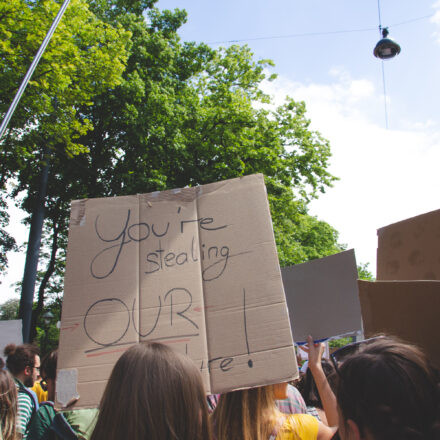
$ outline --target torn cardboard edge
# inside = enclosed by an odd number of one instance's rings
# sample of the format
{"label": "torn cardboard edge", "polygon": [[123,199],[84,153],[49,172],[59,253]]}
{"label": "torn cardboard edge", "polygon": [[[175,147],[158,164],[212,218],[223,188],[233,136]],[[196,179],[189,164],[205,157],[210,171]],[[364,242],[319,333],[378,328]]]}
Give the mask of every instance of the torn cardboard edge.
{"label": "torn cardboard edge", "polygon": [[71,202],[71,210],[70,223],[74,226],[82,226],[85,224],[86,218],[85,220],[86,203],[88,199],[83,199],[79,200],[76,200]]}

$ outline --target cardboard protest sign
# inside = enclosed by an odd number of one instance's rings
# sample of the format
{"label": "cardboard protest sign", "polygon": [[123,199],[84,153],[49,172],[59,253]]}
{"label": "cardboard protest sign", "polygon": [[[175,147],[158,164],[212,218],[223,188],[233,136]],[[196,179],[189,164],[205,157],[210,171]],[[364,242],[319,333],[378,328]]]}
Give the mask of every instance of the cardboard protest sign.
{"label": "cardboard protest sign", "polygon": [[0,321],[0,356],[3,357],[4,349],[8,344],[12,343],[18,345],[23,344],[22,329],[22,319],[18,320],[10,320]]}
{"label": "cardboard protest sign", "polygon": [[137,342],[149,340],[160,341],[190,356],[200,368],[207,393],[220,393],[235,389],[285,381],[297,376],[296,361],[264,182],[262,174],[197,187],[130,196],[76,201],[72,202],[57,378],[57,402],[62,406],[79,394],[78,408],[97,406],[114,364],[126,349]]}
{"label": "cardboard protest sign", "polygon": [[378,230],[377,275],[377,280],[440,280],[440,209],[384,227]]}
{"label": "cardboard protest sign", "polygon": [[315,340],[355,332],[361,329],[361,318],[357,282],[358,275],[354,250],[349,250],[331,256],[282,269],[282,274],[294,340],[298,342],[306,341],[307,336],[311,334]]}
{"label": "cardboard protest sign", "polygon": [[440,368],[440,347],[439,343],[440,327],[439,313],[440,307],[440,281],[384,281],[368,282],[359,280],[359,291],[365,338],[371,337],[379,333],[383,333],[396,336],[404,340],[415,344],[422,348],[435,364]]}

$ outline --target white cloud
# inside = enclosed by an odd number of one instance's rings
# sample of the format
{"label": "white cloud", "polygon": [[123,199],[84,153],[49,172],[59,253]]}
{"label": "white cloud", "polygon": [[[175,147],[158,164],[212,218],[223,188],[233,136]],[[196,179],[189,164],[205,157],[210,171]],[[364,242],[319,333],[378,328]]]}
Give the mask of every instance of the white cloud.
{"label": "white cloud", "polygon": [[330,171],[341,180],[311,205],[311,213],[333,225],[340,233],[340,241],[356,249],[358,262],[370,262],[370,267],[375,272],[377,238],[376,229],[394,222],[432,210],[440,208],[436,192],[440,185],[440,174],[438,170],[440,155],[440,132],[437,121],[432,120],[411,124],[411,128],[403,130],[384,129],[383,100],[380,91],[376,90],[371,82],[364,79],[353,79],[347,72],[333,69],[332,73],[334,80],[329,84],[303,84],[283,78],[265,85],[267,93],[272,94],[279,105],[286,94],[297,100],[305,100],[312,128],[321,132],[330,142],[333,154]]}
{"label": "white cloud", "polygon": [[430,21],[436,25],[438,26],[438,30],[433,33],[434,38],[436,39],[439,44],[440,44],[440,1],[436,1],[432,6],[435,10],[435,14],[431,17]]}

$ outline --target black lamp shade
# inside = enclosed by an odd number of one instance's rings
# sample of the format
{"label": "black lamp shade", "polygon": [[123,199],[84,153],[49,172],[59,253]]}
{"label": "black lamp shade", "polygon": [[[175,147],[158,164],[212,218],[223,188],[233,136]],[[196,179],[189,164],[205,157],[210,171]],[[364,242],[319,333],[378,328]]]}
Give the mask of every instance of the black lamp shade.
{"label": "black lamp shade", "polygon": [[383,37],[376,45],[373,52],[375,57],[382,59],[389,59],[394,57],[400,53],[401,49],[399,44],[392,39],[388,37],[388,31],[385,27],[382,32]]}

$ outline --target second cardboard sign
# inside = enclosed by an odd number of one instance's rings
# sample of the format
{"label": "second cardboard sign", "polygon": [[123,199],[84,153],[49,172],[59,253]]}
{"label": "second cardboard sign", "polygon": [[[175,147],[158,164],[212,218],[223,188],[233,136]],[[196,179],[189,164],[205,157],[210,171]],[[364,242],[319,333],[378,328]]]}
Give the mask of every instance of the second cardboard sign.
{"label": "second cardboard sign", "polygon": [[353,333],[361,329],[361,314],[359,302],[357,281],[358,275],[354,250],[349,250],[331,256],[282,269],[282,274],[288,307],[291,321],[294,340],[299,343],[305,341],[310,333],[316,341],[318,340],[349,333]]}

